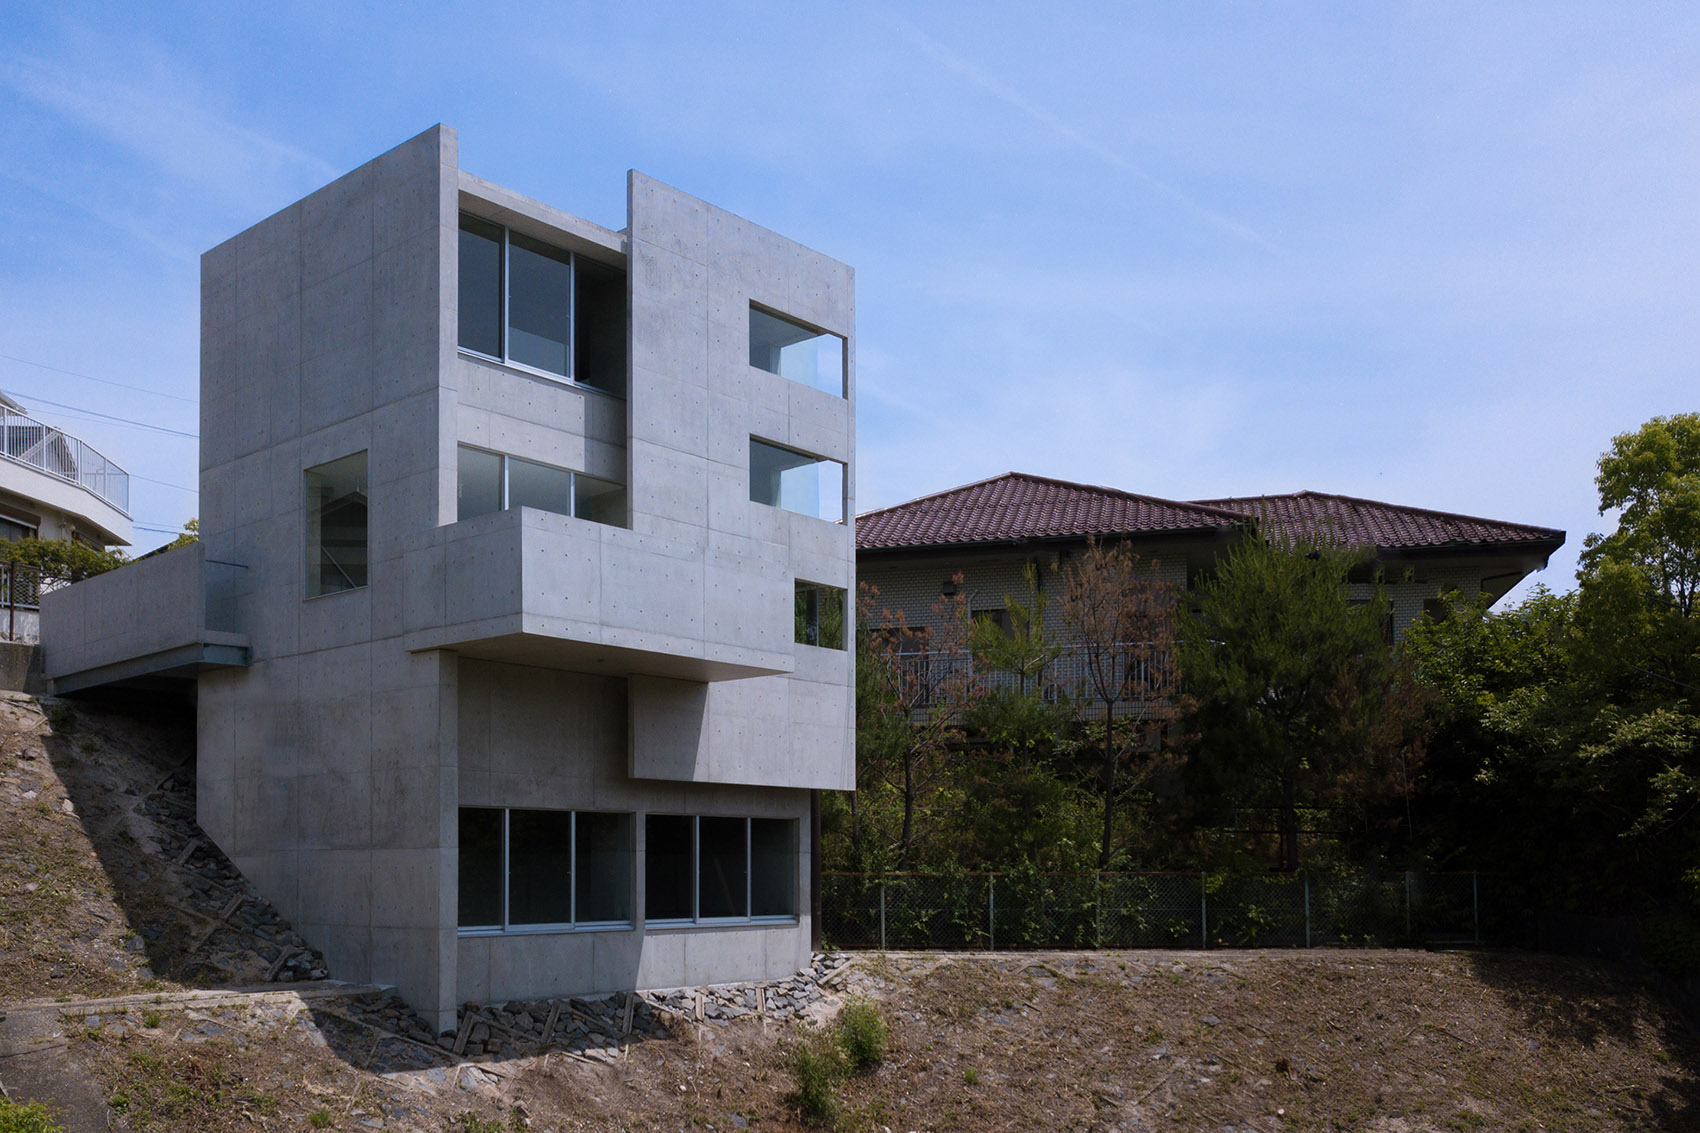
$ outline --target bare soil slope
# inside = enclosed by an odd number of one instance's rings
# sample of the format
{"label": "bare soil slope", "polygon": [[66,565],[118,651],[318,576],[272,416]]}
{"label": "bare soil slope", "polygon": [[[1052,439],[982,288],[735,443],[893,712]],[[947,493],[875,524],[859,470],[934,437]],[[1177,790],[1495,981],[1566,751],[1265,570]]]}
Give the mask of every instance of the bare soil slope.
{"label": "bare soil slope", "polygon": [[1700,1129],[1700,1046],[1645,981],[1617,967],[1540,956],[1376,951],[873,955],[823,963],[815,977],[764,990],[751,1011],[711,994],[484,1007],[463,1016],[461,1055],[385,992],[322,981],[320,961],[201,839],[191,819],[193,738],[184,718],[0,695],[0,1082],[16,1096],[45,1098],[68,1128],[441,1130],[802,1129],[788,1055],[800,1034],[797,1014],[829,1014],[844,995],[876,999],[893,1028],[884,1064],[839,1086],[844,1128],[907,1130],[1537,1130]]}

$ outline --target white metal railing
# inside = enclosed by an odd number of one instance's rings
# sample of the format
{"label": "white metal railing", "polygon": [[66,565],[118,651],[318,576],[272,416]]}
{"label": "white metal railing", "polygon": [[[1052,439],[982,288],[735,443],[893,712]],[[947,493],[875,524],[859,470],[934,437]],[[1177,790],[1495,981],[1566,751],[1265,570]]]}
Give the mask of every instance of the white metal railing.
{"label": "white metal railing", "polygon": [[[982,691],[1018,692],[1022,682],[1016,673],[977,665],[971,652],[958,650],[923,650],[897,652],[890,657],[916,692],[917,709],[931,706],[931,692],[946,682],[972,679]],[[1168,647],[1129,642],[1100,652],[1099,663],[1104,684],[1118,691],[1118,702],[1143,703],[1155,696],[1171,696],[1177,691]],[[1052,701],[1062,698],[1091,701],[1099,694],[1089,663],[1092,651],[1083,645],[1062,646],[1054,660],[1027,678],[1026,689]]]}
{"label": "white metal railing", "polygon": [[128,515],[128,473],[91,446],[76,437],[24,415],[0,407],[0,456],[76,484]]}

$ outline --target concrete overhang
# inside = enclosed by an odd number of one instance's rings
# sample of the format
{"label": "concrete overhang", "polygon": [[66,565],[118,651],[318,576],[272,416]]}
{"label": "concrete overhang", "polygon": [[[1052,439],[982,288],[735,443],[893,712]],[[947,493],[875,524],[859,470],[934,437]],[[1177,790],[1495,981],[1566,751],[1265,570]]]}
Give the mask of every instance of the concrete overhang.
{"label": "concrete overhang", "polygon": [[702,547],[548,512],[519,507],[442,527],[432,545],[409,552],[409,575],[422,583],[438,574],[442,580],[442,616],[406,635],[405,646],[414,651],[449,649],[466,656],[532,666],[611,675],[646,675],[707,682],[786,674],[794,670],[791,576],[768,565],[704,553]]}

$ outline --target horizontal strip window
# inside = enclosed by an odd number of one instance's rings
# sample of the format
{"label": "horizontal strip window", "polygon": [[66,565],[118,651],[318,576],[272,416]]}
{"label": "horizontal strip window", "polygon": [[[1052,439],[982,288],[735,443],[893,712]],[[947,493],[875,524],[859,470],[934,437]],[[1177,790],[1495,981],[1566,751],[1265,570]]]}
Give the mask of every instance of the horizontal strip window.
{"label": "horizontal strip window", "polygon": [[633,817],[630,813],[585,812],[462,807],[459,812],[459,929],[464,933],[562,931],[632,927]]}
{"label": "horizontal strip window", "polygon": [[626,277],[623,271],[542,242],[470,214],[461,213],[459,234],[458,325],[461,349],[622,396],[626,377]]}
{"label": "horizontal strip window", "polygon": [[844,465],[840,462],[796,451],[751,437],[750,442],[750,497],[752,501],[835,522],[842,522],[845,517],[844,484]]}
{"label": "horizontal strip window", "polygon": [[627,525],[625,486],[581,473],[464,445],[458,448],[457,518],[461,520],[514,507],[531,507],[614,526]]}
{"label": "horizontal strip window", "polygon": [[794,820],[708,816],[650,815],[646,817],[645,920],[650,925],[669,925],[790,922],[797,918],[798,831]]}
{"label": "horizontal strip window", "polygon": [[846,341],[843,337],[811,328],[779,315],[768,312],[752,304],[749,313],[749,365],[840,397],[845,396]]}

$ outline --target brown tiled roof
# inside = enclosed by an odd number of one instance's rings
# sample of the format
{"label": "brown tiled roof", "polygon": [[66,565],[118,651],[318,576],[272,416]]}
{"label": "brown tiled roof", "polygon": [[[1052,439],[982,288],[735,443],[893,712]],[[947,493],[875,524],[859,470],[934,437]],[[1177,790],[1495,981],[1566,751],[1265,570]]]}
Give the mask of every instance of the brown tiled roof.
{"label": "brown tiled roof", "polygon": [[1565,531],[1323,493],[1305,491],[1288,494],[1193,501],[1201,505],[1256,517],[1269,535],[1357,547],[1374,547],[1386,550],[1520,544],[1563,543]]}
{"label": "brown tiled roof", "polygon": [[1099,487],[1011,472],[1003,475],[857,516],[856,535],[858,550],[884,550],[1093,535],[1131,535],[1162,532],[1192,532],[1236,527],[1244,522],[1239,514],[1205,505],[1167,500]]}
{"label": "brown tiled roof", "polygon": [[1182,502],[1013,472],[858,516],[856,534],[858,551],[877,551],[1005,542],[1032,539],[1219,531],[1256,519],[1275,537],[1300,537],[1324,543],[1391,550],[1480,546],[1563,544],[1564,531],[1315,492]]}

